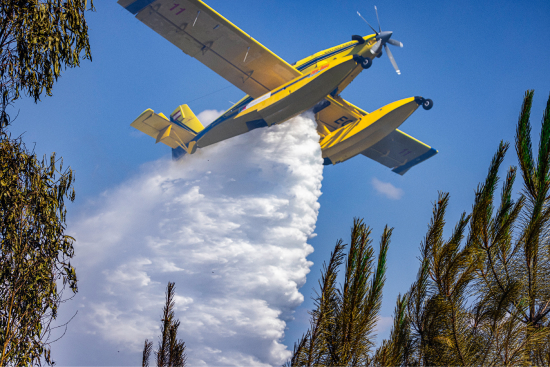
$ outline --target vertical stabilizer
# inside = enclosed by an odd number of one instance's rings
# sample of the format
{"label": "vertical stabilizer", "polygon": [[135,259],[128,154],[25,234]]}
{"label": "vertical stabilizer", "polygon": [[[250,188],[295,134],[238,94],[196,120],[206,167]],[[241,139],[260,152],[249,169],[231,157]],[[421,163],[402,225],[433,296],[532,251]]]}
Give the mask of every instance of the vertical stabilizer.
{"label": "vertical stabilizer", "polygon": [[174,110],[170,116],[172,121],[183,125],[191,130],[196,134],[204,129],[204,127],[188,106],[189,105],[180,105]]}

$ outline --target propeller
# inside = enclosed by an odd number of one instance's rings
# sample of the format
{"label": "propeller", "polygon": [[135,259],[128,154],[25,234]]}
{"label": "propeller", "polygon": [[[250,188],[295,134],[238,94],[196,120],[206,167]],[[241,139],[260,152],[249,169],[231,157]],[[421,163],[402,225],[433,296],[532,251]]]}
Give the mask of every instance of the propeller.
{"label": "propeller", "polygon": [[377,9],[377,8],[378,7],[374,6],[377,19],[379,27],[379,32],[383,32],[381,30],[381,27],[378,14]]}
{"label": "propeller", "polygon": [[403,47],[403,43],[400,42],[391,38],[393,32],[389,31],[382,31],[378,13],[376,5],[374,6],[378,23],[379,29],[378,31],[370,25],[366,19],[358,12],[357,13],[368,25],[375,33],[377,42],[371,47],[370,52],[374,55],[378,54],[384,46],[386,53],[398,75],[402,74],[401,73],[393,56],[390,50],[387,45],[388,44],[399,47]]}
{"label": "propeller", "polygon": [[376,34],[378,35],[378,33],[368,22],[359,12],[358,10],[357,13],[369,26],[375,33]]}

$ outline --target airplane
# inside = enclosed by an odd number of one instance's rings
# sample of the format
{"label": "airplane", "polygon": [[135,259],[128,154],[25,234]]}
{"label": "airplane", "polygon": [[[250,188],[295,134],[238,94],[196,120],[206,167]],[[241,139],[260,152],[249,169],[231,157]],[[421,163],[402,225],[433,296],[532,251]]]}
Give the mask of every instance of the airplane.
{"label": "airplane", "polygon": [[435,155],[438,151],[397,129],[421,104],[426,111],[432,108],[434,101],[418,96],[401,99],[369,113],[340,97],[341,92],[364,70],[371,67],[374,59],[381,57],[383,48],[397,73],[400,71],[387,44],[402,47],[402,43],[391,38],[392,32],[383,32],[379,24],[378,32],[369,24],[374,33],[366,36],[353,35],[351,41],[316,53],[293,64],[286,62],[200,0],[118,0],[119,4],[141,21],[187,54],[203,63],[245,93],[244,97],[205,128],[187,105],[178,106],[169,116],[147,109],[130,125],[172,148],[172,156],[176,160],[197,150],[255,129],[279,124],[310,109],[315,116],[324,165],[338,164],[360,154],[368,157],[402,175],[412,167]]}

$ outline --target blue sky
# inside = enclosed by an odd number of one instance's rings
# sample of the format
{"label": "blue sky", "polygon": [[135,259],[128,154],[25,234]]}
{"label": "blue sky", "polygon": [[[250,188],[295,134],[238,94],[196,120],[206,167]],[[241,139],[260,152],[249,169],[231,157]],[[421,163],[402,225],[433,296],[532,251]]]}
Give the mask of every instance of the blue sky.
{"label": "blue sky", "polygon": [[[301,289],[306,301],[297,309],[296,320],[288,323],[284,343],[291,346],[307,328],[305,311],[311,307],[312,288],[316,287],[320,268],[339,238],[347,240],[354,217],[362,217],[373,229],[375,248],[385,224],[395,228],[389,252],[388,269],[382,316],[391,316],[397,294],[406,292],[417,273],[419,248],[429,222],[433,203],[439,190],[451,192],[448,220],[450,229],[462,212],[471,209],[475,187],[483,178],[500,140],[512,141],[523,95],[526,89],[535,89],[532,117],[535,142],[550,87],[550,4],[546,1],[472,1],[452,2],[430,1],[296,1],[208,0],[209,5],[281,57],[291,63],[316,52],[349,41],[352,34],[368,35],[369,27],[356,15],[357,10],[374,25],[376,21],[373,6],[377,5],[383,30],[394,31],[393,37],[404,43],[404,49],[391,48],[403,75],[397,76],[385,54],[360,76],[341,94],[344,98],[368,111],[402,98],[418,95],[433,99],[435,107],[431,111],[418,110],[400,129],[439,150],[439,154],[401,176],[363,156],[324,169],[316,236],[308,241],[315,250],[308,258],[313,264],[305,285]],[[135,176],[144,164],[168,156],[171,151],[128,126],[146,107],[167,113],[185,102],[197,113],[206,110],[226,110],[244,94],[206,67],[183,53],[144,25],[113,1],[96,1],[97,12],[88,14],[93,61],[83,61],[80,68],[65,71],[53,90],[53,97],[45,97],[36,105],[25,98],[15,103],[19,115],[11,130],[14,135],[24,134],[24,139],[40,155],[55,151],[75,171],[77,200],[69,208],[69,216],[78,216],[103,193]],[[389,183],[403,192],[398,199],[389,197],[376,190],[374,182]],[[512,149],[505,160],[504,167],[517,164]]]}

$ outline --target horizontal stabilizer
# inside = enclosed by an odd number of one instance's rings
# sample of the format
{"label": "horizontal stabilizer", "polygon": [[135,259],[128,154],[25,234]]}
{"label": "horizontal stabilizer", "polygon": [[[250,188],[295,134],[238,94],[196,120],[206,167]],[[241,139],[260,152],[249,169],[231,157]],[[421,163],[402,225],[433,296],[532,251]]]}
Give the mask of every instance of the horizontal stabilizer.
{"label": "horizontal stabilizer", "polygon": [[[163,113],[156,113],[152,110],[148,109],[141,114],[135,121],[131,123],[131,126],[145,133],[155,139],[157,143],[161,142],[174,149],[180,147],[187,151],[191,149],[192,153],[191,144],[195,149],[195,145],[192,141],[198,133],[185,125],[191,123],[193,127],[199,131],[203,129],[202,125],[187,106],[184,105],[179,107],[172,115],[172,120],[168,119]],[[174,119],[174,115],[179,113],[181,115],[179,120]],[[189,111],[184,111],[186,107]]]}
{"label": "horizontal stabilizer", "polygon": [[397,129],[387,136],[361,153],[362,154],[392,169],[396,173],[403,175],[412,167],[424,161],[438,153],[438,151]]}

